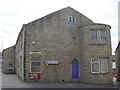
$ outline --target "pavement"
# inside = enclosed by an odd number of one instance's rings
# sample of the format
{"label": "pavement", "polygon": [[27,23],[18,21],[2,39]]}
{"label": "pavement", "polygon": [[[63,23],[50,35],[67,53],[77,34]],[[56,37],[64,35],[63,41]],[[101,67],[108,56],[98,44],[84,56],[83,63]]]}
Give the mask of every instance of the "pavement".
{"label": "pavement", "polygon": [[[2,89],[2,75],[0,71],[0,89]],[[0,70],[1,72],[1,68]]]}
{"label": "pavement", "polygon": [[1,71],[0,73],[0,82],[1,80],[0,84],[0,88],[118,88],[117,83],[115,83],[115,79],[112,81],[114,81],[114,85],[93,85],[89,84],[77,83],[37,83],[31,82],[33,83],[23,82],[19,76],[15,74],[3,74]]}

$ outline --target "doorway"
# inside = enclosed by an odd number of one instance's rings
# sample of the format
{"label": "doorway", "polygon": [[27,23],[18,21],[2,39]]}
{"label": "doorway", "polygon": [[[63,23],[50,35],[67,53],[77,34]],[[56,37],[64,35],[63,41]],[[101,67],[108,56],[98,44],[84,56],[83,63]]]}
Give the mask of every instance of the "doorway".
{"label": "doorway", "polygon": [[72,79],[78,79],[78,60],[76,59],[75,58],[72,62]]}

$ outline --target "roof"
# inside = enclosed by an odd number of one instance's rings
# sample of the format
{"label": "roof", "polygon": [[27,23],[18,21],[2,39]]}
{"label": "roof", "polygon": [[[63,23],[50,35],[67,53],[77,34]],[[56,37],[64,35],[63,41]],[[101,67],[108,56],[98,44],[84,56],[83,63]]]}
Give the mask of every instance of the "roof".
{"label": "roof", "polygon": [[118,45],[115,51],[119,48],[120,44],[120,40],[118,44]]}
{"label": "roof", "polygon": [[111,30],[111,26],[106,24],[100,23],[94,23],[86,25],[82,26],[79,27],[83,27],[93,25],[102,25],[109,26]]}
{"label": "roof", "polygon": [[3,53],[7,50],[15,47],[15,45],[10,47],[9,47],[3,50],[2,53]]}

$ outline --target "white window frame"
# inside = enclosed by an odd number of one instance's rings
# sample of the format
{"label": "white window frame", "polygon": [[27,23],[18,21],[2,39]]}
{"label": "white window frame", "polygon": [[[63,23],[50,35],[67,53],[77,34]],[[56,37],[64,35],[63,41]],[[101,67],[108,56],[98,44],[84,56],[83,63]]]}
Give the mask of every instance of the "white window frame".
{"label": "white window frame", "polygon": [[[69,16],[68,19],[69,23],[76,23],[76,17],[74,16]],[[73,20],[73,18],[74,18],[74,19]]]}
{"label": "white window frame", "polygon": [[[91,60],[91,73],[97,73],[95,74],[99,73],[97,74],[101,73],[105,73],[105,74],[109,72],[108,64],[109,66],[108,58],[107,57],[103,57],[101,58],[92,58]],[[93,72],[92,69],[92,64],[94,64],[95,63],[99,63],[99,72]],[[107,71],[105,72],[101,71],[103,70],[102,63],[103,60],[107,60],[107,65],[106,63],[107,67]],[[93,62],[92,60],[94,59],[98,59],[100,61],[98,62]]]}
{"label": "white window frame", "polygon": [[[100,59],[98,58],[92,58],[91,61],[91,72],[94,73],[100,73]],[[92,67],[92,66],[94,63],[98,63],[99,65],[99,72],[93,72]],[[98,59],[98,62],[93,62],[93,59]]]}
{"label": "white window frame", "polygon": [[[108,58],[101,58],[101,69],[101,73],[108,73],[108,64]],[[106,65],[107,65],[106,71],[107,70],[106,72],[104,72],[102,71],[103,69],[102,65],[103,63],[107,63]],[[106,60],[107,62],[103,61]]]}
{"label": "white window frame", "polygon": [[30,61],[30,73],[41,73],[41,66],[38,67],[40,67],[40,71],[38,72],[32,72],[31,69],[32,66],[31,65],[32,62],[40,62],[41,65],[41,62],[39,61]]}

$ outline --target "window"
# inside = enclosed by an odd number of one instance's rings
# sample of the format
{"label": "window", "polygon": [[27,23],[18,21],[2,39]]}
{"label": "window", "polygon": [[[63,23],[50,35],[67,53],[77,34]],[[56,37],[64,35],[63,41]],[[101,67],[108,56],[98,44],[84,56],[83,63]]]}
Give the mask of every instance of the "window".
{"label": "window", "polygon": [[107,41],[107,37],[106,30],[92,30],[90,31],[91,35],[91,43],[100,44],[105,44]]}
{"label": "window", "polygon": [[100,30],[100,36],[101,34],[100,40],[101,38],[100,42],[101,41],[100,43],[106,43],[107,38],[106,31],[107,30]]}
{"label": "window", "polygon": [[68,16],[70,17],[68,19],[70,23],[76,23],[76,17],[72,16]]}
{"label": "window", "polygon": [[13,69],[8,69],[9,72],[13,72]]}
{"label": "window", "polygon": [[101,73],[107,73],[108,71],[108,62],[107,58],[101,58]]}
{"label": "window", "polygon": [[77,39],[75,35],[73,38],[72,36],[72,43],[75,44],[76,44],[76,39]]}
{"label": "window", "polygon": [[21,51],[22,49],[22,41],[20,45]]}
{"label": "window", "polygon": [[40,63],[41,62],[37,61],[32,62],[34,61],[30,62],[30,72],[33,73],[40,73]]}
{"label": "window", "polygon": [[22,51],[22,47],[23,39],[23,35],[22,33],[20,39],[21,37],[21,44],[20,47]]}
{"label": "window", "polygon": [[108,59],[106,58],[98,58],[96,59],[92,59],[91,62],[91,72],[94,73],[108,73]]}
{"label": "window", "polygon": [[9,64],[9,68],[13,67],[12,66],[12,64]]}
{"label": "window", "polygon": [[98,38],[97,30],[91,30],[91,41],[92,43],[96,43]]}
{"label": "window", "polygon": [[98,59],[92,59],[92,64],[91,62],[92,66],[91,68],[92,72],[93,73],[100,73],[100,60]]}
{"label": "window", "polygon": [[41,60],[41,56],[31,56],[31,60]]}
{"label": "window", "polygon": [[20,65],[19,70],[22,71],[22,56],[20,56],[19,65],[19,67]]}

